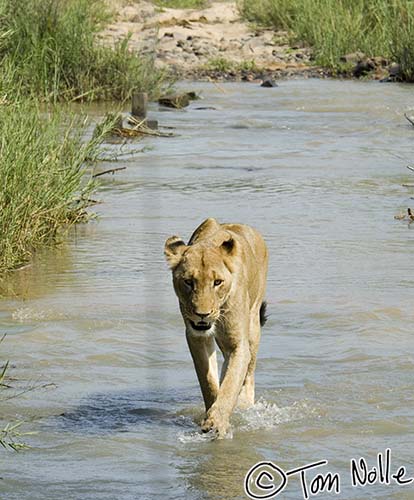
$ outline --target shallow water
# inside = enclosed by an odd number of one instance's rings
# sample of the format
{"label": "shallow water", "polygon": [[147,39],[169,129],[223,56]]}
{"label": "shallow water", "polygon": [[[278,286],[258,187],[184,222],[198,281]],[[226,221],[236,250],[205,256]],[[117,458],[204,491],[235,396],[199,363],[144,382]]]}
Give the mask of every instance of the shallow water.
{"label": "shallow water", "polygon": [[[264,89],[252,84],[190,84],[205,97],[184,111],[152,111],[163,125],[175,127],[176,138],[144,140],[151,150],[117,162],[114,166],[127,166],[127,170],[102,178],[98,221],[75,229],[68,244],[40,255],[33,266],[18,272],[3,287],[9,296],[0,302],[0,331],[9,334],[1,347],[2,358],[11,359],[15,390],[54,383],[1,403],[3,418],[30,420],[23,429],[38,432],[26,438],[33,448],[20,454],[2,453],[0,499],[243,499],[243,477],[256,462],[270,460],[287,470],[325,459],[330,463],[323,470],[341,473],[341,499],[413,499],[414,486],[378,485],[354,488],[350,485],[349,460],[363,456],[372,467],[379,452],[392,448],[393,470],[403,465],[414,476],[414,419],[412,326],[414,322],[412,260],[414,231],[392,216],[413,203],[408,189],[400,185],[413,179],[405,167],[413,156],[414,131],[401,115],[414,104],[411,86],[378,83],[303,80],[282,82],[277,89]],[[270,249],[268,293],[270,319],[263,332],[256,378],[258,402],[253,409],[233,415],[233,438],[215,442],[199,434],[195,421],[203,412],[202,402],[186,343],[169,273],[163,259],[163,242],[174,233],[186,238],[205,217],[251,224],[263,233]],[[303,498],[297,475],[280,496],[285,499]],[[214,106],[217,110],[195,110],[199,106]],[[335,498],[332,492],[319,498]]]}

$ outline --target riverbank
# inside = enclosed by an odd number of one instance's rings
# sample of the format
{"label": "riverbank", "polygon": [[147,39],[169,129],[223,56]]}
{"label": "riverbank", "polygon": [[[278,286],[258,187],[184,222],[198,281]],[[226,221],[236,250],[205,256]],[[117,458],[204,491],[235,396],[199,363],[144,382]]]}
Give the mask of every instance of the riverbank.
{"label": "riverbank", "polygon": [[142,1],[117,6],[114,21],[100,35],[105,44],[112,45],[119,39],[129,35],[129,43],[132,51],[148,56],[152,56],[158,69],[168,71],[179,78],[199,80],[201,79],[230,80],[244,79],[249,80],[257,78],[264,74],[272,74],[280,77],[311,76],[326,76],[327,72],[322,68],[314,66],[311,62],[311,50],[303,46],[290,44],[286,31],[255,27],[242,19],[238,8],[235,2],[213,2],[205,8],[197,9],[183,9],[161,8],[149,2]]}
{"label": "riverbank", "polygon": [[302,43],[312,48],[312,59],[314,63],[330,70],[335,76],[367,77],[410,82],[414,81],[414,14],[413,5],[410,0],[397,0],[390,2],[386,0],[320,0],[316,2],[312,0],[239,0],[240,11],[245,19],[262,26],[271,27],[275,30],[286,30],[290,35],[291,43]]}
{"label": "riverbank", "polygon": [[[100,34],[104,44],[112,45],[121,38],[129,36],[131,50],[153,58],[157,68],[167,71],[179,78],[198,80],[251,80],[267,78],[326,77],[334,76],[347,77],[365,77],[394,80],[402,78],[407,73],[398,54],[389,50],[387,36],[390,42],[395,40],[395,34],[388,28],[381,39],[378,31],[387,18],[395,19],[389,11],[378,11],[375,34],[369,33],[370,21],[359,12],[356,6],[341,9],[349,12],[342,16],[347,22],[343,25],[330,0],[323,0],[326,4],[322,10],[310,3],[302,14],[300,4],[306,0],[298,0],[291,4],[274,0],[242,0],[238,2],[213,2],[202,8],[192,9],[165,8],[146,1],[119,3],[114,9],[114,21]],[[359,5],[363,1],[355,0],[355,5]],[[351,27],[354,17],[357,25]],[[400,27],[394,31],[402,32]]]}

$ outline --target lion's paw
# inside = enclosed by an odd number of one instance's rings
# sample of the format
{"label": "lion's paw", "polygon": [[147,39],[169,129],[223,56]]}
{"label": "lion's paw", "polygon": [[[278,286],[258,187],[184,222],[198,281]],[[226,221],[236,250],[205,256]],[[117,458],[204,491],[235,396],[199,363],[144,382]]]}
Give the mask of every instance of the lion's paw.
{"label": "lion's paw", "polygon": [[228,419],[224,418],[217,412],[213,411],[209,411],[206,417],[201,424],[201,428],[202,432],[206,433],[211,431],[216,434],[216,438],[223,438],[226,434],[229,428],[229,423]]}

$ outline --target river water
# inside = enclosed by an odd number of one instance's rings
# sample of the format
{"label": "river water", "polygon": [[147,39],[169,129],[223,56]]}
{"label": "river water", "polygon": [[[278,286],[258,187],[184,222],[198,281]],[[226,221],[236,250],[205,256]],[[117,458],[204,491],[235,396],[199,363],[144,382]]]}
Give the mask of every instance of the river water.
{"label": "river water", "polygon": [[[350,477],[350,459],[364,457],[370,468],[376,464],[376,454],[392,448],[392,472],[405,465],[408,476],[414,476],[413,324],[414,320],[412,259],[414,232],[406,222],[394,220],[394,215],[412,204],[410,189],[400,185],[413,179],[407,168],[414,150],[414,131],[402,116],[414,103],[410,86],[369,82],[301,80],[282,82],[277,89],[263,89],[254,84],[192,84],[184,87],[200,91],[204,98],[182,111],[161,111],[155,108],[151,114],[164,125],[174,127],[175,137],[144,139],[148,151],[119,160],[112,166],[128,168],[114,176],[104,176],[97,197],[105,203],[95,206],[100,218],[73,231],[67,244],[40,254],[32,266],[15,274],[3,286],[7,296],[0,301],[0,332],[8,334],[1,346],[1,359],[10,359],[13,392],[38,387],[18,398],[2,401],[2,419],[25,419],[22,431],[36,431],[25,439],[32,448],[19,454],[1,452],[0,499],[189,499],[242,499],[244,474],[258,461],[271,461],[286,471],[320,460],[329,460],[329,465],[307,473],[308,482],[320,471],[340,474],[341,495],[322,493],[317,498],[372,499],[414,499],[414,486],[375,484],[353,488]],[[263,233],[270,251],[268,290],[269,320],[263,331],[256,377],[258,403],[250,410],[234,414],[232,438],[214,442],[199,434],[195,419],[203,413],[202,400],[188,351],[169,272],[163,258],[163,241],[174,233],[188,239],[193,229],[207,217],[253,225]],[[292,475],[281,499],[303,498],[299,475]],[[197,111],[199,105],[217,108]]]}

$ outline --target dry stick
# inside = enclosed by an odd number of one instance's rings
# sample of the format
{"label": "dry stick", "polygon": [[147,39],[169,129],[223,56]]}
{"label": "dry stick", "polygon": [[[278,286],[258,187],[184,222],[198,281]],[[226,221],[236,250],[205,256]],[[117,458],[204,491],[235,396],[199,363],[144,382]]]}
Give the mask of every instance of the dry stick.
{"label": "dry stick", "polygon": [[86,199],[78,200],[80,201],[78,202],[83,201],[87,203],[87,205],[83,205],[84,208],[98,204],[102,204],[103,202],[99,200],[89,199],[90,198]]}
{"label": "dry stick", "polygon": [[128,167],[125,166],[124,167],[120,167],[106,170],[93,175],[92,177],[95,178],[105,174],[111,173],[115,173],[117,171],[124,170]]}
{"label": "dry stick", "polygon": [[7,401],[16,398],[33,391],[39,389],[43,389],[51,387],[56,387],[56,384],[52,383],[48,383],[37,386],[30,387],[19,392],[11,395],[7,397],[1,398],[2,401]]}
{"label": "dry stick", "polygon": [[404,116],[407,120],[408,121],[414,126],[414,119],[409,117],[406,112],[405,114],[404,112]]}
{"label": "dry stick", "polygon": [[130,130],[134,131],[143,135],[149,135],[161,137],[170,137],[174,135],[175,134],[169,133],[164,133],[157,130],[154,130],[150,128],[145,125],[146,119],[144,119],[141,121],[137,120],[134,116],[130,115],[128,118],[130,124],[134,125],[132,129],[122,129],[125,130]]}
{"label": "dry stick", "polygon": [[144,118],[140,121],[136,119],[132,114],[129,118],[130,122],[134,124],[133,130],[137,130],[144,125],[147,119],[145,118]]}
{"label": "dry stick", "polygon": [[93,89],[82,93],[76,96],[71,99],[70,98],[70,102],[74,102],[85,97],[86,96],[96,91],[96,90],[100,90],[99,88],[97,89]]}
{"label": "dry stick", "polygon": [[409,169],[409,170],[414,172],[414,167],[408,166],[407,165],[407,169]]}
{"label": "dry stick", "polygon": [[135,126],[134,128],[130,129],[122,129],[123,131],[127,131],[129,130],[133,132],[135,132],[142,135],[147,135],[161,137],[171,137],[175,135],[172,133],[166,133],[151,129],[145,126],[137,127]]}

